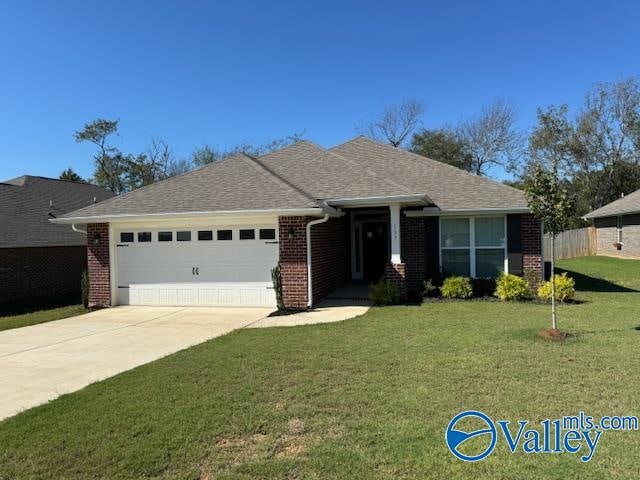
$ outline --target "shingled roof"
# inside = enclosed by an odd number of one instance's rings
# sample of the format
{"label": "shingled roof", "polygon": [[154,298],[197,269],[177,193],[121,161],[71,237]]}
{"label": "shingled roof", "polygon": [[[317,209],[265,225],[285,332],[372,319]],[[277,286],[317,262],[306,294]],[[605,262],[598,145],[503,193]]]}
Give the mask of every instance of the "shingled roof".
{"label": "shingled roof", "polygon": [[337,199],[377,197],[422,196],[439,210],[526,209],[527,204],[522,191],[433,160],[361,137],[327,150],[309,141],[302,141],[257,158],[239,154],[189,173],[150,185],[95,205],[67,214],[65,218],[79,218],[174,214],[310,209],[320,211],[327,208],[325,203]]}
{"label": "shingled roof", "polygon": [[584,218],[589,219],[624,215],[640,213],[640,190],[638,190],[608,204],[587,214]]}
{"label": "shingled roof", "polygon": [[279,177],[252,158],[243,154],[236,154],[221,161],[212,163],[195,171],[154,183],[100,203],[83,208],[65,216],[66,218],[75,217],[149,215],[169,213],[191,213],[270,210],[277,209],[290,209],[319,208],[318,203],[285,180]]}
{"label": "shingled roof", "polygon": [[505,208],[527,208],[527,203],[522,191],[484,177],[475,175],[455,167],[398,148],[372,141],[365,137],[361,136],[332,148],[330,151],[358,163],[361,169],[369,168],[390,181],[402,184],[407,191],[426,194],[440,210],[488,209]]}
{"label": "shingled roof", "polygon": [[73,246],[86,244],[86,236],[72,230],[66,226],[52,224],[48,220],[85,206],[113,197],[113,193],[99,186],[34,176],[22,176],[17,178],[0,183],[0,248],[10,248],[44,246]]}

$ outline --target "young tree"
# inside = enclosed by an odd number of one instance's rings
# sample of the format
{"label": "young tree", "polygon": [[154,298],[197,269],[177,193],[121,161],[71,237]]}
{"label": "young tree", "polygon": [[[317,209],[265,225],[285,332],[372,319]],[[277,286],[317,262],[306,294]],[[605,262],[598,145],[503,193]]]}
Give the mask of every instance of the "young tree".
{"label": "young tree", "polygon": [[385,106],[381,117],[377,120],[361,126],[357,128],[360,133],[373,139],[380,141],[385,141],[395,147],[401,147],[405,141],[416,129],[419,126],[421,117],[424,112],[424,107],[422,103],[414,99],[410,99],[399,104]]}
{"label": "young tree", "polygon": [[536,163],[532,168],[532,172],[525,185],[525,194],[527,198],[529,207],[534,216],[542,221],[545,232],[551,235],[551,243],[552,247],[551,258],[552,312],[552,328],[557,329],[555,274],[555,244],[557,234],[566,229],[572,207],[572,201],[566,189],[562,186],[558,177],[558,167],[557,162],[553,161],[549,170],[540,163]]}
{"label": "young tree", "polygon": [[62,172],[59,177],[60,180],[64,180],[69,181],[80,183],[89,183],[79,175],[70,167],[69,167]]}
{"label": "young tree", "polygon": [[456,132],[448,128],[444,128],[436,130],[428,130],[424,129],[419,132],[414,134],[409,149],[412,152],[468,171],[472,171],[472,158],[464,141],[457,136]]}
{"label": "young tree", "polygon": [[477,117],[463,122],[459,125],[457,134],[466,147],[471,156],[471,171],[478,175],[487,175],[489,170],[493,166],[499,166],[504,168],[508,171],[514,171],[523,149],[523,139],[515,125],[517,116],[515,108],[509,102],[498,100],[489,106],[484,108]]}

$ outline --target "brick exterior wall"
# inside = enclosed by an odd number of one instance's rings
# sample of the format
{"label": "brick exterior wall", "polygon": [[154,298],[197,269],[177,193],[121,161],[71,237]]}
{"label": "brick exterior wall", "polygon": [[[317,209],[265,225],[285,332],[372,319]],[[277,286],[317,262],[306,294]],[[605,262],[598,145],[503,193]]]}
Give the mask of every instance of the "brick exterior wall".
{"label": "brick exterior wall", "polygon": [[530,214],[523,214],[521,217],[521,234],[522,256],[523,275],[530,281],[532,289],[536,289],[542,280],[543,271],[542,248],[542,239],[541,222]]}
{"label": "brick exterior wall", "polygon": [[[303,216],[279,217],[279,252],[282,281],[283,299],[286,309],[307,309],[307,287],[306,242],[306,224],[313,219]],[[289,236],[290,231],[293,235],[290,240]]]}
{"label": "brick exterior wall", "polygon": [[86,246],[61,246],[59,247],[44,247],[12,248],[0,249],[0,304],[37,300],[57,300],[61,297],[80,296],[82,273],[87,267]]}
{"label": "brick exterior wall", "polygon": [[340,218],[332,218],[325,222],[311,227],[312,273],[313,302],[316,302],[346,282],[349,276],[349,257],[348,252],[349,238],[347,232],[345,216]]}
{"label": "brick exterior wall", "polygon": [[622,246],[619,251],[614,245],[618,240],[617,223],[617,217],[608,217],[595,220],[594,224],[596,228],[596,249],[597,255],[603,255],[636,259],[640,258],[640,215],[628,215],[622,217]]}
{"label": "brick exterior wall", "polygon": [[111,302],[110,289],[110,268],[109,245],[109,231],[107,223],[87,224],[87,260],[89,281],[90,285],[88,302],[90,308],[102,308],[110,306]]}
{"label": "brick exterior wall", "polygon": [[406,266],[404,263],[396,264],[390,263],[385,264],[385,279],[390,283],[394,284],[397,288],[400,294],[401,299],[406,299],[407,295],[407,289]]}
{"label": "brick exterior wall", "polygon": [[[313,302],[316,302],[341,285],[347,280],[349,274],[348,243],[346,221],[344,217],[331,219],[326,222],[311,227]],[[306,309],[308,305],[308,297],[306,245],[306,226],[310,221],[317,220],[317,217],[292,216],[290,217],[279,217],[279,250],[284,304],[287,309]],[[293,238],[288,238],[291,231]]]}
{"label": "brick exterior wall", "polygon": [[[404,264],[408,293],[422,290],[423,281],[430,278],[436,278],[439,274],[439,260],[438,217],[406,217],[403,212],[401,219],[401,236],[402,260]],[[520,223],[520,242],[522,251],[523,273],[537,286],[542,279],[541,232],[541,223],[530,215],[522,215]]]}
{"label": "brick exterior wall", "polygon": [[434,263],[434,259],[429,259],[429,254],[427,229],[425,217],[406,217],[403,212],[401,215],[401,258],[404,264],[406,283],[406,288],[410,291],[416,292],[420,291],[423,285],[423,281],[428,278],[427,266]]}

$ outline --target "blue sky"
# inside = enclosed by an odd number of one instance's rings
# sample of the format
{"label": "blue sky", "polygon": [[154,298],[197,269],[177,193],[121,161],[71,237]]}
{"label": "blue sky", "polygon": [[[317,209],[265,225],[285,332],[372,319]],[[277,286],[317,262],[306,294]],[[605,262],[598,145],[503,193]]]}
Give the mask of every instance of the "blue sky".
{"label": "blue sky", "polygon": [[425,127],[436,127],[474,114],[500,96],[518,106],[520,127],[527,128],[534,122],[536,107],[566,102],[575,106],[594,82],[617,80],[640,73],[640,3],[631,1],[445,1],[435,2],[265,1],[261,2],[179,1],[40,2],[4,0],[0,5],[0,181],[26,173],[56,177],[69,165],[85,177],[92,173],[91,146],[75,144],[72,133],[96,117],[120,119],[119,148],[132,154],[146,149],[152,136],[165,138],[178,157],[187,157],[194,147],[207,143],[225,148],[246,140],[259,143],[304,130],[307,137],[326,147],[355,136],[355,125],[376,116],[384,105],[415,97],[426,104]]}

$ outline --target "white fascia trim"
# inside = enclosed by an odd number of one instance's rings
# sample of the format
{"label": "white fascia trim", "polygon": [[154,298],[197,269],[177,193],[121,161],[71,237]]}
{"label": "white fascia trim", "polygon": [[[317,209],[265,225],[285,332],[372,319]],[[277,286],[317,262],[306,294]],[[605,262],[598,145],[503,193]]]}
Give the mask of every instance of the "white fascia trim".
{"label": "white fascia trim", "polygon": [[[259,210],[244,210],[222,211],[200,212],[165,213],[149,214],[130,214],[77,217],[50,219],[49,222],[60,224],[87,223],[96,223],[114,221],[130,221],[155,220],[165,218],[184,218],[222,216],[238,216],[268,214],[295,216],[301,215],[317,216],[322,217],[326,212],[321,208],[307,208],[305,209],[281,209]],[[331,213],[336,214],[334,209]]]}
{"label": "white fascia trim", "polygon": [[401,204],[432,204],[433,202],[425,194],[416,194],[412,195],[377,196],[367,197],[356,197],[334,198],[324,200],[328,205],[341,206],[369,206],[378,205]]}
{"label": "white fascia trim", "polygon": [[426,208],[419,210],[406,211],[405,214],[408,217],[419,217],[442,216],[478,215],[507,214],[530,213],[529,207],[517,207],[515,208],[491,208],[469,209],[454,209],[442,210],[435,208]]}

